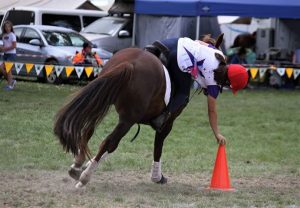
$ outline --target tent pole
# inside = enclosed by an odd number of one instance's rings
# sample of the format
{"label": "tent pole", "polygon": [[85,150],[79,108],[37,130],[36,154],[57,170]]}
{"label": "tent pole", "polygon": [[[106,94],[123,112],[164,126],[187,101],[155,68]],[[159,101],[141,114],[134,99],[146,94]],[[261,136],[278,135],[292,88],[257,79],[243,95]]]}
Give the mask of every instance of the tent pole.
{"label": "tent pole", "polygon": [[133,21],[133,28],[132,37],[132,41],[131,45],[134,46],[135,46],[135,41],[136,37],[135,39],[136,33],[136,20],[137,16],[134,12]]}
{"label": "tent pole", "polygon": [[199,40],[200,34],[200,16],[197,16],[196,27],[196,40]]}

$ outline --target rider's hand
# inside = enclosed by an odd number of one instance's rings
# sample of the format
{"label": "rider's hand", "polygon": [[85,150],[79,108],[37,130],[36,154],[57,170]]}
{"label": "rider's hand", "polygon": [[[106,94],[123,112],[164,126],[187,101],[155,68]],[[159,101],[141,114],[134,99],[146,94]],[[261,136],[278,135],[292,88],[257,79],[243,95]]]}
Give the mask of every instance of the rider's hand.
{"label": "rider's hand", "polygon": [[225,145],[226,143],[226,139],[223,135],[219,133],[220,134],[218,134],[215,136],[218,144]]}

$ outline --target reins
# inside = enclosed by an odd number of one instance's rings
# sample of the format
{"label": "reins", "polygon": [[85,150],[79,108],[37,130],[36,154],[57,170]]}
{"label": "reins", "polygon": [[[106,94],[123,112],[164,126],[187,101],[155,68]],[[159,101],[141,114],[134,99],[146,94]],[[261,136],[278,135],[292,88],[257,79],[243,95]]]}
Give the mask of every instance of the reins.
{"label": "reins", "polygon": [[135,135],[130,141],[131,142],[133,142],[137,137],[140,131],[140,125],[141,124],[137,123],[138,127],[138,129]]}

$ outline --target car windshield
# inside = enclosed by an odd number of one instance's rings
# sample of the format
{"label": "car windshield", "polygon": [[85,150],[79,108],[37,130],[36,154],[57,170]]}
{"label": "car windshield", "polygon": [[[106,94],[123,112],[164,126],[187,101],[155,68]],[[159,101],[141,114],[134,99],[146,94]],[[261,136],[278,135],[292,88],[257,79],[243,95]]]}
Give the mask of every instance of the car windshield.
{"label": "car windshield", "polygon": [[92,23],[86,27],[83,31],[83,32],[88,33],[107,34],[112,36],[124,26],[125,20],[111,19],[106,18],[102,18]]}
{"label": "car windshield", "polygon": [[84,37],[76,33],[72,32],[53,31],[44,30],[42,33],[49,45],[56,46],[67,46],[82,47],[82,46],[84,42],[88,42]]}

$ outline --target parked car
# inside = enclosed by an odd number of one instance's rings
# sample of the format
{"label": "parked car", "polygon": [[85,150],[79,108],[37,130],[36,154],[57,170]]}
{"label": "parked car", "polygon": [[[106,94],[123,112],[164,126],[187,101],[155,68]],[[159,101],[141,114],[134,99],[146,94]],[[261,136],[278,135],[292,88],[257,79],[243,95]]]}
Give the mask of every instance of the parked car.
{"label": "parked car", "polygon": [[100,18],[108,15],[108,13],[103,11],[97,11],[78,9],[50,9],[31,7],[18,7],[7,10],[4,16],[2,21],[1,26],[5,20],[9,20],[15,25],[48,25],[65,27],[79,32],[86,26],[90,24],[96,20]]}
{"label": "parked car", "polygon": [[132,17],[120,17],[110,16],[108,17],[104,17],[95,21],[86,27],[82,30],[81,34],[89,40],[94,44],[110,52],[114,53],[121,49],[130,47],[132,43],[132,39],[133,21]]}
{"label": "parked car", "polygon": [[[17,26],[14,26],[14,31],[16,35],[17,39],[17,50],[16,48],[17,55],[16,62],[24,63],[45,64],[68,66],[73,65],[71,58],[73,56],[78,52],[82,50],[82,46],[84,42],[90,42],[74,30],[58,27],[53,26],[29,25],[21,25]],[[59,78],[54,71],[49,75],[51,76],[47,76],[44,70],[37,76],[35,71],[31,70],[29,76],[33,76],[38,78],[39,80],[43,80],[49,83],[56,83],[67,77],[63,73]],[[100,48],[93,48],[92,51],[97,52],[102,59],[104,63],[113,55],[109,52]],[[21,70],[19,75],[24,76],[28,76],[26,70]],[[76,76],[75,73],[72,75]],[[15,71],[13,69],[13,74]]]}

